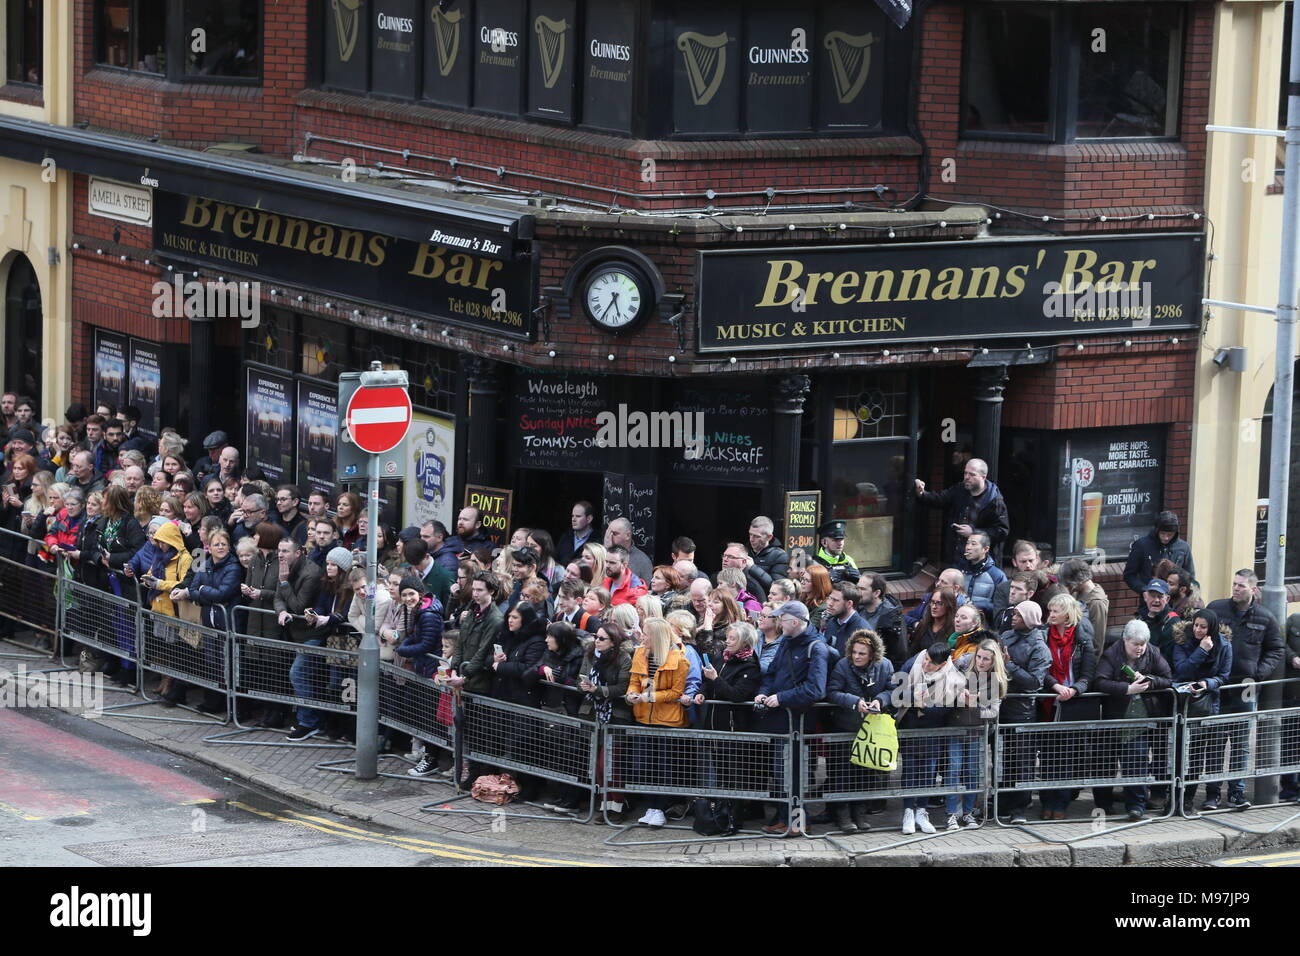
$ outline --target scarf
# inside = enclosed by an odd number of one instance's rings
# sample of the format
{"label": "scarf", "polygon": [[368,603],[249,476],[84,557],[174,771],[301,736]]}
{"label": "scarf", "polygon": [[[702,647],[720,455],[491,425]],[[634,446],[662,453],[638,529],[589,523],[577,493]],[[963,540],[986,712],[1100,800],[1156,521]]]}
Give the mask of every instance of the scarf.
{"label": "scarf", "polygon": [[[1075,626],[1069,626],[1062,631],[1053,626],[1049,628],[1047,642],[1051,660],[1049,671],[1050,682],[1070,686],[1072,673],[1072,656],[1076,630]],[[1044,699],[1042,703],[1045,717],[1050,719],[1053,711],[1059,702],[1053,699]]]}
{"label": "scarf", "polygon": [[956,669],[951,658],[937,671],[928,674],[923,668],[926,655],[923,653],[918,655],[909,674],[910,705],[920,711],[928,707],[948,707],[955,706],[958,693],[965,688],[966,680],[964,675]]}
{"label": "scarf", "polygon": [[[613,703],[608,697],[592,693],[588,695],[593,703],[595,715],[598,722],[602,724],[608,723],[612,717]],[[588,682],[597,687],[606,687],[600,668],[602,653],[598,651],[593,656],[593,662],[588,675]]]}
{"label": "scarf", "polygon": [[953,650],[952,659],[956,660],[974,653],[979,643],[977,637],[979,630],[974,630],[964,634],[953,633],[948,640],[948,646]]}
{"label": "scarf", "polygon": [[724,662],[734,659],[747,660],[753,656],[753,649],[749,647],[742,647],[739,651],[733,652],[724,649],[723,656]]}

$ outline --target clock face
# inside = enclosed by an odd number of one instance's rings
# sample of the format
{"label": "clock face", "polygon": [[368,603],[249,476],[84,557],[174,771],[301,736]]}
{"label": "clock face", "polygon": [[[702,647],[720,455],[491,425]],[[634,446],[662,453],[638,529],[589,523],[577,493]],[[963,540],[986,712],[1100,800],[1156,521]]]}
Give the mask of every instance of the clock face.
{"label": "clock face", "polygon": [[644,306],[641,287],[630,271],[615,267],[597,270],[587,282],[584,305],[590,317],[600,326],[610,329],[622,329],[634,322],[641,314]]}

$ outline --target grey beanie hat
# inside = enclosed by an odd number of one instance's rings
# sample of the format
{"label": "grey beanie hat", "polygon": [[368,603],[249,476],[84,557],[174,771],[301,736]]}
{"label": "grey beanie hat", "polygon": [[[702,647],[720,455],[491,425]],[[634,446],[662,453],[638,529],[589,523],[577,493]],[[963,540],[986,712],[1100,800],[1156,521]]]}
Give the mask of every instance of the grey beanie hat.
{"label": "grey beanie hat", "polygon": [[352,552],[343,547],[339,546],[332,549],[326,554],[326,561],[334,564],[338,566],[341,572],[347,572],[351,569],[353,562]]}

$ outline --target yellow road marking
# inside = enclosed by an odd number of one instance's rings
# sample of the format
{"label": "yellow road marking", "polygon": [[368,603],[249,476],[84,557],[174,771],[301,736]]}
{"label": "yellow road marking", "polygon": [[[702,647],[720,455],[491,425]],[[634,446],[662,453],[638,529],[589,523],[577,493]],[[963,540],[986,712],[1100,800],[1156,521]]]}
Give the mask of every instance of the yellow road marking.
{"label": "yellow road marking", "polygon": [[1223,863],[1229,865],[1240,863],[1252,862],[1283,859],[1300,858],[1300,851],[1289,851],[1262,855],[1241,857],[1224,860]]}
{"label": "yellow road marking", "polygon": [[316,816],[289,811],[289,816],[260,810],[238,801],[232,801],[230,805],[265,818],[300,825],[314,830],[364,842],[369,842],[451,859],[515,866],[561,865],[568,866],[602,866],[567,860],[511,855],[488,850],[481,850],[398,835],[381,834]]}

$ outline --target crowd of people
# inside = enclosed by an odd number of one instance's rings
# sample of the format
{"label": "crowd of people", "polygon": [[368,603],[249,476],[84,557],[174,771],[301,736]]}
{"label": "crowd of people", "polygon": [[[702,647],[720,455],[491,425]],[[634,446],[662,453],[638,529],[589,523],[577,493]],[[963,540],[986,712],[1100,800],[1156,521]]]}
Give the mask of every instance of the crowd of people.
{"label": "crowd of people", "polygon": [[[1053,566],[1034,542],[1009,540],[1006,507],[983,462],[970,459],[960,484],[936,494],[915,482],[920,502],[945,510],[945,568],[913,609],[905,613],[881,572],[859,569],[845,549],[845,522],[825,522],[814,554],[786,553],[768,516],[754,517],[742,539],[725,544],[712,576],[702,568],[690,537],[676,537],[662,565],[638,548],[625,518],[599,528],[591,502],[574,502],[569,527],[555,537],[543,528],[515,528],[506,547],[495,547],[476,508],[461,509],[453,532],[437,520],[408,528],[370,527],[360,497],[268,483],[221,431],[206,436],[196,461],[185,459],[186,440],[167,428],[152,442],[138,433],[139,409],[70,407],[65,425],[34,432],[31,400],[7,393],[0,400],[6,466],[0,508],[0,551],[6,568],[24,565],[60,572],[89,588],[140,602],[157,615],[328,649],[355,649],[364,624],[367,544],[374,534],[381,582],[373,612],[383,658],[447,688],[610,724],[784,734],[795,720],[806,732],[855,732],[869,713],[892,713],[904,735],[901,787],[967,787],[966,793],[903,801],[903,832],[936,832],[928,811],[940,808],[950,830],[980,825],[978,733],[926,734],[939,728],[1168,715],[1175,687],[1188,696],[1189,714],[1250,713],[1258,698],[1229,685],[1268,679],[1283,659],[1287,676],[1300,676],[1300,614],[1282,625],[1260,604],[1256,576],[1246,568],[1233,577],[1230,596],[1205,604],[1175,514],[1162,512],[1150,535],[1135,541],[1123,578],[1143,600],[1137,615],[1107,647],[1111,605],[1088,562],[1075,558]],[[1011,823],[1025,822],[1034,791],[1008,784],[1038,778],[1042,819],[1064,819],[1078,792],[1049,783],[1080,776],[1139,777],[1166,758],[1155,735],[1129,734],[1101,755],[1067,743],[1035,750],[1033,734],[1009,738],[1000,809]],[[348,740],[356,729],[332,711],[239,700],[240,717],[299,742],[319,735]],[[339,685],[339,668],[327,653],[267,653],[261,663],[301,701]],[[1242,772],[1250,736],[1246,723],[1199,729],[1190,744],[1194,768],[1210,768],[1227,747],[1232,771]],[[133,632],[107,636],[123,653],[82,649],[80,663],[125,686],[135,685]],[[454,776],[467,786],[481,767],[453,766],[440,749],[415,739],[408,754],[412,777]],[[577,790],[523,777],[523,796],[567,812],[579,806]],[[834,823],[845,832],[866,829],[883,800],[831,804]],[[1173,795],[1135,785],[1123,787],[1124,812],[1136,821]],[[639,823],[661,827],[683,802],[669,792],[645,801]],[[186,704],[195,687],[164,677],[159,690],[166,705]],[[766,833],[797,833],[784,808],[768,809]],[[198,689],[200,711],[224,713],[225,698],[211,689]],[[667,738],[634,755],[642,763],[669,762]],[[1284,762],[1300,761],[1300,731],[1284,732]],[[1228,781],[1227,805],[1248,807],[1243,778]],[[857,781],[863,791],[882,788],[881,771],[860,770]],[[612,794],[604,810],[616,821],[632,811]],[[1202,808],[1219,808],[1222,789],[1208,782]],[[1114,793],[1098,787],[1095,807],[1114,813]],[[1295,774],[1282,780],[1283,799],[1300,798]],[[205,651],[177,649],[197,668]],[[1287,702],[1300,700],[1300,684],[1287,684]]]}

